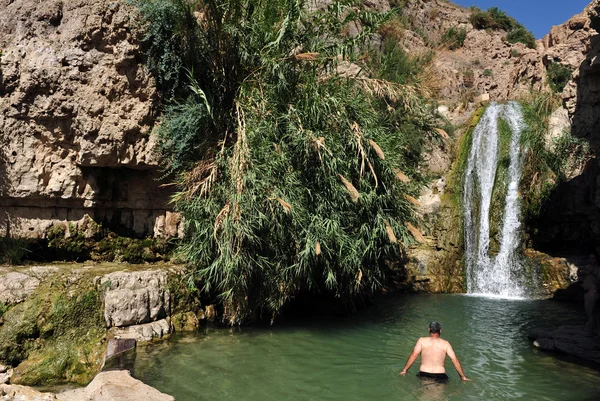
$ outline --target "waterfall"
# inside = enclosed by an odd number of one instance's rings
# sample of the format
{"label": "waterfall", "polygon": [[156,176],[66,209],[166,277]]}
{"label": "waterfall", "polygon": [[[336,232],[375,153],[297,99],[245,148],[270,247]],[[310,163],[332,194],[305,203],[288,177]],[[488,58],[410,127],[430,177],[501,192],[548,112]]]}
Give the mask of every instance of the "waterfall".
{"label": "waterfall", "polygon": [[[465,174],[463,198],[463,207],[465,238],[465,257],[467,276],[467,293],[510,298],[524,297],[525,292],[521,276],[522,267],[517,254],[519,243],[520,214],[518,192],[521,169],[520,138],[524,122],[520,106],[516,101],[505,105],[493,103],[486,110],[473,132],[471,149],[468,159]],[[511,137],[509,147],[510,160],[508,170],[508,181],[503,219],[501,225],[498,254],[490,256],[490,212],[499,159],[499,131],[498,122],[499,118],[506,120],[511,128]]]}

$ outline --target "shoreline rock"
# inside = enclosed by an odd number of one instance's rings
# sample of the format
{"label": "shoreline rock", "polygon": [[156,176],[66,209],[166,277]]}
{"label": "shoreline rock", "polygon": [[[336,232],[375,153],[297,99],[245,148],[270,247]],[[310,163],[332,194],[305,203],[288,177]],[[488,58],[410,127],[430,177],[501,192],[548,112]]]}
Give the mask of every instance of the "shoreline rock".
{"label": "shoreline rock", "polygon": [[58,401],[138,401],[142,400],[147,401],[175,401],[174,397],[163,393],[152,387],[132,377],[129,371],[119,370],[121,371],[109,371],[99,373],[87,387],[80,389],[66,391],[56,395]]}
{"label": "shoreline rock", "polygon": [[163,393],[152,387],[132,377],[129,371],[121,370],[115,371],[102,372],[96,376],[88,386],[79,389],[69,390],[56,394],[52,393],[40,392],[33,388],[25,386],[4,384],[0,385],[0,400],[5,401],[141,401],[175,401],[174,397]]}
{"label": "shoreline rock", "polygon": [[585,326],[561,326],[557,328],[539,328],[533,329],[529,335],[529,339],[533,340],[533,345],[537,348],[542,350],[556,352],[572,356],[591,363],[600,369],[600,337],[588,334]]}

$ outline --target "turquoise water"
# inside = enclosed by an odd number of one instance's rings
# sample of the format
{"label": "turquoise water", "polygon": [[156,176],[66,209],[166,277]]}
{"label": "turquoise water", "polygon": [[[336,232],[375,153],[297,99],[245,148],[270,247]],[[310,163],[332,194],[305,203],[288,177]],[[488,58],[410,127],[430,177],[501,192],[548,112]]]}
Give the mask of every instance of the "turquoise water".
{"label": "turquoise water", "polygon": [[[535,326],[555,326],[560,323],[583,323],[582,311],[572,306],[546,301],[505,301],[454,295],[413,295],[409,296],[388,296],[378,302],[378,306],[369,308],[350,318],[313,318],[278,324],[272,327],[254,327],[230,329],[209,329],[198,335],[176,337],[167,342],[138,349],[133,372],[134,376],[181,401],[212,400],[245,400],[249,401],[300,400],[536,400],[586,401],[600,400],[600,372],[536,350],[527,338],[528,330]],[[474,382],[462,383],[449,360],[445,366],[451,379],[448,385],[422,385],[417,378],[418,360],[405,378],[399,374],[418,337],[427,335],[427,323],[435,319],[443,324],[442,336],[451,342],[467,374]]]}

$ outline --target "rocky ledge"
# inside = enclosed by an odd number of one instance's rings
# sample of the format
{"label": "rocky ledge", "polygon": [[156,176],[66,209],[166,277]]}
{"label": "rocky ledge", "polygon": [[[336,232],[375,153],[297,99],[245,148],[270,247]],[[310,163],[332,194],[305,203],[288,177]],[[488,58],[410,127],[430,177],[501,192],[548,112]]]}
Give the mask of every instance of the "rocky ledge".
{"label": "rocky ledge", "polygon": [[162,393],[155,389],[132,377],[128,371],[109,371],[98,374],[94,379],[87,387],[80,389],[66,391],[58,394],[48,393],[41,393],[29,387],[16,385],[0,385],[0,400],[5,401],[137,401],[141,400],[150,401],[174,401],[175,398],[166,394]]}
{"label": "rocky ledge", "polygon": [[534,346],[543,350],[556,352],[576,357],[594,364],[600,367],[600,337],[588,334],[585,326],[563,326],[556,328],[536,328],[530,333],[529,338],[534,341]]}

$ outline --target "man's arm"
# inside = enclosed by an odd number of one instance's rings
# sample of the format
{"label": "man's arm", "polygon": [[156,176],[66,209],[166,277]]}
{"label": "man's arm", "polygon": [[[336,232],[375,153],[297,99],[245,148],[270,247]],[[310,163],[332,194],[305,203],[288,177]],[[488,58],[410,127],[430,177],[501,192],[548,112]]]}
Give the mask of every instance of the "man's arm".
{"label": "man's arm", "polygon": [[448,343],[447,354],[448,356],[451,360],[456,370],[459,374],[462,380],[465,381],[469,381],[471,380],[467,378],[457,357],[453,350],[452,346]]}
{"label": "man's arm", "polygon": [[420,353],[422,348],[421,339],[419,339],[416,344],[413,350],[408,359],[404,368],[400,374],[405,376],[407,372],[416,360]]}

